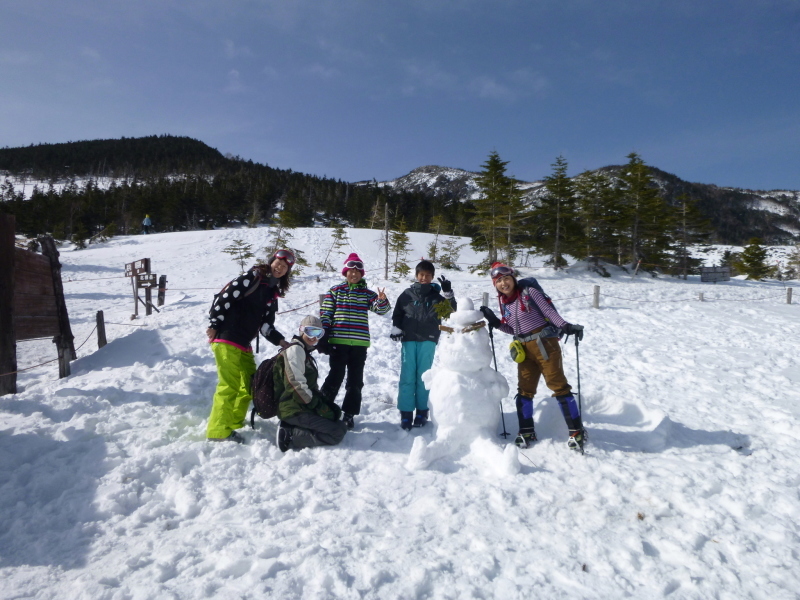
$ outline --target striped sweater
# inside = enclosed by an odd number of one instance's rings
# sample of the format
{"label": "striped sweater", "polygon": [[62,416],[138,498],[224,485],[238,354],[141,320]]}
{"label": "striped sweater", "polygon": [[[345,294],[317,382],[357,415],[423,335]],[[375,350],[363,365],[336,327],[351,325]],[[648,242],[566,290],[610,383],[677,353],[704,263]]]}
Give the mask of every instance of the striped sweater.
{"label": "striped sweater", "polygon": [[333,345],[337,344],[368,347],[370,343],[368,316],[370,310],[380,315],[388,313],[391,307],[388,299],[379,299],[377,293],[366,288],[366,281],[363,279],[356,284],[342,283],[331,288],[324,298],[320,312],[322,323],[328,334],[327,341]]}
{"label": "striped sweater", "polygon": [[[532,287],[520,288],[518,296],[510,304],[501,302],[502,318],[502,325],[498,328],[503,332],[516,335],[525,335],[548,324],[543,315],[548,319],[549,323],[559,328],[564,327],[567,323],[558,313],[555,309],[538,290]],[[532,306],[533,302],[537,306]]]}

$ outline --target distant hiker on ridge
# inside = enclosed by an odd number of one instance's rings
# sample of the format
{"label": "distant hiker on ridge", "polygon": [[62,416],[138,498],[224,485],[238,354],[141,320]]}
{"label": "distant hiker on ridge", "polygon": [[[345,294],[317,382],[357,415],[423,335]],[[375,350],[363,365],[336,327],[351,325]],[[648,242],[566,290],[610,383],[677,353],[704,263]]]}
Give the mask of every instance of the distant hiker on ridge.
{"label": "distant hiker on ridge", "polygon": [[145,234],[149,234],[152,223],[148,213],[146,215],[142,222],[143,232]]}

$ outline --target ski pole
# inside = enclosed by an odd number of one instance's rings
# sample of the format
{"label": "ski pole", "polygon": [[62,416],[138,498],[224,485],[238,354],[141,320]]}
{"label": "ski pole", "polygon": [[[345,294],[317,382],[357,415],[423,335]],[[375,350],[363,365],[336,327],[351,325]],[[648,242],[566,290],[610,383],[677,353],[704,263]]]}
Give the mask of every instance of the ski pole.
{"label": "ski pole", "polygon": [[577,335],[575,335],[576,356],[577,370],[577,377],[578,397],[579,413],[582,418],[582,400],[580,380],[580,374],[579,351],[579,340]]}
{"label": "ski pole", "polygon": [[[498,372],[495,350],[493,335],[493,327],[489,324],[489,333],[491,344],[492,351],[494,362],[494,367],[496,372]],[[511,435],[507,432],[505,423],[503,406],[502,403],[502,398],[500,402],[502,425],[503,423],[503,432],[501,435],[504,439]]]}

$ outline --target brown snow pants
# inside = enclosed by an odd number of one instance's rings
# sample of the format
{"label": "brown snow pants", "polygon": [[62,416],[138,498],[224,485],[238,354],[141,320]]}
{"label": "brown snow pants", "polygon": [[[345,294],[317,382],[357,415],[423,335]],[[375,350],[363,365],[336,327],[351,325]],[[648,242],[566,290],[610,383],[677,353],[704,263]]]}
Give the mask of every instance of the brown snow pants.
{"label": "brown snow pants", "polygon": [[[548,361],[544,360],[536,340],[523,343],[525,349],[526,357],[524,361],[518,364],[518,393],[529,398],[533,398],[537,390],[540,377],[543,376],[547,387],[553,392],[553,396],[562,396],[570,394],[571,388],[564,374],[561,349],[558,338],[546,338],[541,340],[549,356]],[[541,328],[532,332],[537,333]]]}

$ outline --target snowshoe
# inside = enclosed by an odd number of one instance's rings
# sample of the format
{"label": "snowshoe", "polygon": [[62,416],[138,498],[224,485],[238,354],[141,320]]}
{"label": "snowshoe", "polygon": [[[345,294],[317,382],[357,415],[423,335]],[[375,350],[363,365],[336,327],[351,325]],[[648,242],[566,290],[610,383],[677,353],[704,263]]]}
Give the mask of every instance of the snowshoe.
{"label": "snowshoe", "polygon": [[520,432],[517,436],[515,440],[515,444],[520,448],[527,448],[533,443],[537,441],[536,437],[535,432]]}
{"label": "snowshoe", "polygon": [[400,411],[401,421],[400,425],[403,430],[410,431],[412,429],[413,411]]}
{"label": "snowshoe", "polygon": [[584,452],[583,448],[587,437],[586,431],[583,429],[578,430],[571,430],[569,439],[568,437],[567,446],[571,449],[577,451]]}

